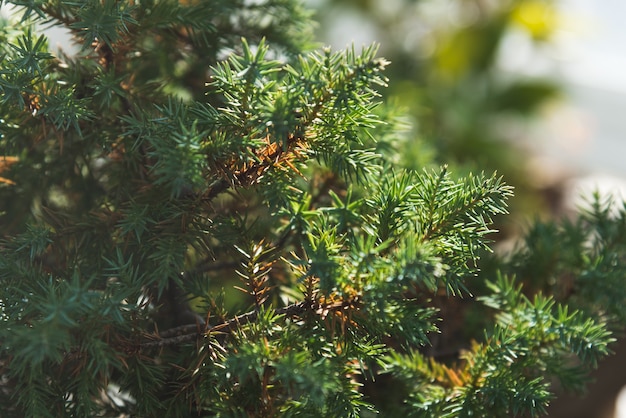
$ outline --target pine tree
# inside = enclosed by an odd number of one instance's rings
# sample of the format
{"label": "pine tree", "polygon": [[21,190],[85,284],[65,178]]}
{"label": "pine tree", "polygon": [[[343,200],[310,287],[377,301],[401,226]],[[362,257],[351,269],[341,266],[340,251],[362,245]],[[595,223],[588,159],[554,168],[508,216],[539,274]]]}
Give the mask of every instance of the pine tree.
{"label": "pine tree", "polygon": [[[5,416],[172,416],[336,417],[367,416],[541,416],[557,388],[583,389],[587,374],[608,351],[612,333],[624,319],[626,210],[597,197],[591,210],[572,222],[536,224],[512,255],[490,255],[494,217],[506,214],[512,190],[497,174],[456,175],[447,167],[413,170],[400,167],[393,119],[380,97],[388,61],[377,56],[375,47],[336,52],[313,48],[310,16],[297,1],[42,1],[3,2],[20,6],[20,24],[2,26],[0,85],[0,208],[2,239],[0,243],[0,342],[0,409]],[[81,49],[75,57],[52,52],[35,24],[67,27]]]}

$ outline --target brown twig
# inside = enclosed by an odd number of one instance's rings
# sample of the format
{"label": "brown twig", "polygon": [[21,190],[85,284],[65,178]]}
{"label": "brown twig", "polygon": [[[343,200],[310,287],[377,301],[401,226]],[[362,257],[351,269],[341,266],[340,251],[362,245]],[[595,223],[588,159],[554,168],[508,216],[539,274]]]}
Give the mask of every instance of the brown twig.
{"label": "brown twig", "polygon": [[[250,311],[236,316],[226,321],[216,325],[207,325],[202,331],[198,324],[189,324],[169,329],[158,335],[150,336],[155,340],[146,342],[140,344],[140,349],[158,348],[176,345],[187,342],[194,341],[204,336],[207,336],[213,333],[228,333],[241,326],[257,321],[259,311]],[[325,305],[321,305],[304,301],[292,304],[275,310],[275,315],[281,315],[292,318],[301,315],[307,311],[321,316],[325,316],[330,312],[345,309],[355,304],[355,300],[346,300]]]}

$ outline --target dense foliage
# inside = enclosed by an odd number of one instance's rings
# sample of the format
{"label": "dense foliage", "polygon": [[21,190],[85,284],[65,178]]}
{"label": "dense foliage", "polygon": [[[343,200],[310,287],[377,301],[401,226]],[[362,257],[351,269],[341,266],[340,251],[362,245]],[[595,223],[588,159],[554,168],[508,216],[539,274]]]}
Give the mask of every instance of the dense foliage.
{"label": "dense foliage", "polygon": [[[626,211],[597,198],[594,208],[573,222],[537,224],[520,247],[509,256],[489,255],[494,217],[505,214],[512,189],[497,174],[454,175],[448,167],[416,169],[403,168],[396,144],[403,133],[378,97],[387,82],[383,73],[389,62],[376,56],[376,47],[338,52],[311,49],[309,16],[296,1],[54,1],[4,2],[20,5],[20,24],[2,26],[0,85],[0,216],[2,239],[0,246],[0,410],[9,416],[256,416],[348,417],[353,416],[541,416],[558,385],[574,390],[584,387],[586,374],[608,350],[613,327],[623,316]],[[34,24],[63,26],[72,33],[81,50],[73,56],[50,52],[45,36],[36,34]]]}

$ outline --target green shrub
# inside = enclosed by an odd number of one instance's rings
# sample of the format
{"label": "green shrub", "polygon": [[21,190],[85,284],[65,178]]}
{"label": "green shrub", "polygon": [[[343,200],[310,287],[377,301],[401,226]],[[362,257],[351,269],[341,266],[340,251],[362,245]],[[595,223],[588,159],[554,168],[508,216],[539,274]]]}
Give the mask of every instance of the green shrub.
{"label": "green shrub", "polygon": [[[1,254],[0,409],[9,416],[256,416],[410,416],[542,416],[557,383],[576,390],[585,385],[587,373],[608,350],[614,321],[624,316],[624,211],[611,218],[607,201],[573,223],[538,225],[512,256],[488,256],[488,267],[479,268],[493,238],[492,218],[505,214],[513,189],[494,173],[457,177],[447,169],[410,171],[398,165],[397,132],[384,124],[392,119],[379,99],[387,63],[373,47],[339,52],[311,50],[309,15],[294,1],[9,1],[21,7],[21,24],[1,28],[0,169]],[[34,23],[67,27],[81,48],[75,57],[50,53],[45,37],[35,34]]]}

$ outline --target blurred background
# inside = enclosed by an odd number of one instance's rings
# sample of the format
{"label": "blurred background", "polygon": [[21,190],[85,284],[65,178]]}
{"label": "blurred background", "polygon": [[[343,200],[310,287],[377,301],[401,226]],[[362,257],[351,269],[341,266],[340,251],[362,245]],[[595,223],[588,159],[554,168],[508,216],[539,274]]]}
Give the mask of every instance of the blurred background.
{"label": "blurred background", "polygon": [[620,177],[626,176],[626,164],[622,164],[626,143],[621,140],[626,128],[626,120],[618,114],[626,100],[626,55],[620,52],[626,36],[621,26],[626,13],[626,3],[618,0],[565,0],[557,1],[535,0],[307,0],[317,11],[318,39],[336,48],[344,48],[353,43],[358,47],[376,42],[381,44],[381,54],[392,61],[388,75],[392,81],[387,94],[409,109],[422,142],[410,145],[419,152],[416,165],[430,157],[470,164],[475,161],[480,169],[498,168],[521,176],[535,188],[556,186],[560,182],[580,177],[582,186],[592,187],[595,180],[599,188],[617,189],[621,187]]}
{"label": "blurred background", "polygon": [[[380,54],[392,62],[387,73],[391,81],[385,97],[410,116],[406,121],[411,130],[404,145],[405,165],[417,167],[447,163],[459,171],[498,171],[517,189],[510,218],[501,226],[503,238],[511,240],[535,218],[567,216],[585,203],[585,197],[596,191],[623,199],[626,195],[626,117],[621,115],[626,103],[626,32],[623,27],[626,16],[626,1],[616,0],[306,0],[316,13],[318,40],[336,49],[380,43]],[[550,417],[626,418],[626,394],[619,396],[620,391],[626,384],[626,350],[623,343],[613,346],[616,354],[602,363],[587,394],[561,397],[551,406]]]}

